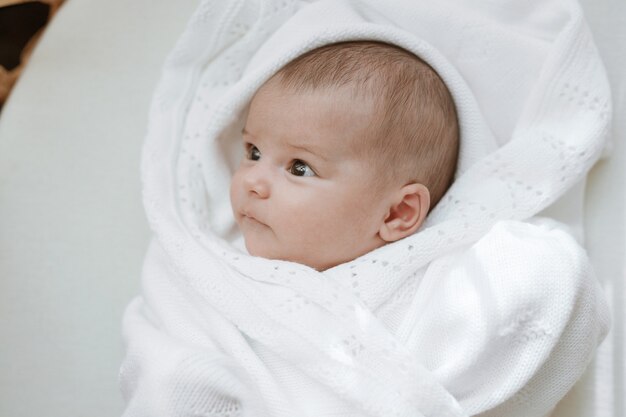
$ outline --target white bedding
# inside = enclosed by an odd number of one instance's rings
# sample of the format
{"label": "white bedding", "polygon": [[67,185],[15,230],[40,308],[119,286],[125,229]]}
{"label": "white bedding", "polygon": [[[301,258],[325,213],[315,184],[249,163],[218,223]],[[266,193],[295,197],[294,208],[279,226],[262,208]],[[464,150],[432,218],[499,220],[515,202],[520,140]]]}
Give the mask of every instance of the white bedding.
{"label": "white bedding", "polygon": [[[185,23],[196,2],[101,1],[73,0],[65,5],[40,45],[0,119],[0,327],[3,335],[0,347],[0,415],[102,416],[119,415],[122,409],[116,378],[121,352],[119,321],[123,307],[137,290],[137,276],[148,236],[139,199],[137,163],[149,97],[164,57]],[[588,251],[613,303],[615,325],[599,355],[597,372],[592,372],[557,409],[558,417],[619,417],[624,415],[623,313],[624,291],[624,139],[626,132],[624,117],[624,55],[625,19],[624,6],[608,1],[588,1],[583,2],[612,81],[615,107],[613,159],[601,163],[591,174],[587,189],[585,224]]]}

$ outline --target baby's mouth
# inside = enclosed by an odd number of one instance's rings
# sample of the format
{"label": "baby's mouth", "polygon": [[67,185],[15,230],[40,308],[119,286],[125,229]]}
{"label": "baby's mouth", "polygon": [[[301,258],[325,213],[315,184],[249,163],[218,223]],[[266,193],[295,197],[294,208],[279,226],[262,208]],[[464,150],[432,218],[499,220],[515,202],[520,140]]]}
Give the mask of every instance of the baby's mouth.
{"label": "baby's mouth", "polygon": [[253,215],[247,212],[242,212],[242,222],[249,222],[253,224],[260,225],[267,227],[268,227],[267,224],[266,224],[259,220]]}

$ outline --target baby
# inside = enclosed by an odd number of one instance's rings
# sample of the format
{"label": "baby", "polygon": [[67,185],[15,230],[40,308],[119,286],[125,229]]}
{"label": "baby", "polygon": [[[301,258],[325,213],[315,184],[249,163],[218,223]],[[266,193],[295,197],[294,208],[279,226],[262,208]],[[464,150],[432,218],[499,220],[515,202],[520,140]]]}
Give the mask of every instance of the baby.
{"label": "baby", "polygon": [[[325,416],[546,416],[580,377],[608,328],[608,312],[586,252],[555,221],[535,217],[581,179],[601,150],[609,124],[601,102],[611,103],[600,63],[594,56],[590,35],[570,4],[548,9],[559,18],[538,32],[534,6],[503,17],[501,6],[483,5],[459,17],[462,0],[434,8],[425,2],[335,1],[288,2],[270,1],[204,2],[172,55],[154,101],[142,164],[145,206],[154,234],[142,272],[143,295],[128,306],[124,320],[127,354],[120,377],[128,407],[123,417],[228,416],[248,417]],[[339,36],[372,36],[403,43],[401,47],[379,42],[341,42],[310,51],[311,42],[326,42]],[[231,177],[230,173],[233,128],[243,129],[243,160]],[[235,218],[250,256],[241,255],[231,233]],[[599,96],[595,110],[585,105],[584,90]],[[220,192],[229,178],[231,215]],[[250,104],[243,124],[240,117],[245,103]],[[278,70],[268,78],[262,68]]]}
{"label": "baby", "polygon": [[399,240],[414,233],[451,184],[455,172],[459,142],[459,129],[453,100],[444,83],[433,69],[413,54],[398,47],[382,43],[359,41],[328,45],[309,52],[290,62],[260,88],[252,100],[243,132],[245,156],[232,179],[230,194],[234,216],[242,232],[248,252],[252,255],[301,263],[321,271],[354,259],[387,243]]}

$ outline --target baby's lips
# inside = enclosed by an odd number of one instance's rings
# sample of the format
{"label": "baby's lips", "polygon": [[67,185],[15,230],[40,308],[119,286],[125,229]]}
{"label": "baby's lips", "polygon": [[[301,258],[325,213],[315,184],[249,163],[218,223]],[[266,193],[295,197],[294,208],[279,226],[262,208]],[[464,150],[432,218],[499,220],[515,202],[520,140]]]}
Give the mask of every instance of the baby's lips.
{"label": "baby's lips", "polygon": [[247,218],[251,220],[261,224],[267,226],[267,224],[260,220],[259,220],[255,214],[248,210],[243,210],[241,213],[244,218]]}

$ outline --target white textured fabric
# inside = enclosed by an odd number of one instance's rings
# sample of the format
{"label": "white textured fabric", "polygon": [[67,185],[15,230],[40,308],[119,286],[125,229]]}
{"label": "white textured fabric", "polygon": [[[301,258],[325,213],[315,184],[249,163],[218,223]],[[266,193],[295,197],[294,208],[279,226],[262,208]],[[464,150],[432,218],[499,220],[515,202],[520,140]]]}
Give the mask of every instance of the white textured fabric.
{"label": "white textured fabric", "polygon": [[[582,180],[603,149],[610,122],[610,96],[605,74],[578,5],[571,1],[488,2],[472,1],[283,1],[244,0],[231,2],[203,1],[168,60],[152,106],[142,168],[145,208],[154,236],[144,264],[143,293],[128,306],[123,323],[128,352],[120,376],[128,406],[124,416],[486,416],[529,417],[546,415],[579,377],[608,328],[608,312],[584,252],[566,230],[555,222],[534,217]],[[239,158],[242,115],[254,91],[288,60],[327,42],[370,39],[397,44],[426,60],[443,78],[455,98],[461,127],[461,150],[456,181],[419,233],[321,273],[299,264],[248,256],[233,245],[238,235],[227,198],[230,175]]]}

